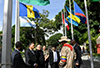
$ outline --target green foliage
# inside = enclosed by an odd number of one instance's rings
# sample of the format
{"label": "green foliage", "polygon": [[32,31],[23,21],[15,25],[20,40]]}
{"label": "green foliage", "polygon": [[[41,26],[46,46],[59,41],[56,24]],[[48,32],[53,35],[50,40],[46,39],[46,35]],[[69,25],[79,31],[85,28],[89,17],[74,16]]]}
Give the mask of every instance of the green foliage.
{"label": "green foliage", "polygon": [[[87,1],[87,5],[88,11],[89,21],[90,31],[92,44],[93,50],[93,52],[96,52],[96,46],[95,48],[97,36],[100,36],[100,34],[98,34],[99,24],[100,26],[99,20],[100,16],[99,18],[100,12],[99,14],[100,10],[99,8],[100,4],[96,2],[94,3],[89,2],[91,1]],[[86,42],[88,46],[89,45],[88,38],[87,24],[83,24],[81,21],[78,27],[77,27],[73,25],[74,32],[73,30],[74,34],[74,39],[75,39],[77,43],[82,44],[85,42],[85,44]],[[76,4],[77,3],[84,13],[85,13],[84,1],[80,0],[75,0]],[[59,26],[60,28],[61,24],[60,26],[59,24],[62,22],[61,19],[62,21],[61,16],[61,11],[60,13],[59,11],[58,15],[55,16],[55,21],[59,23],[56,24],[56,27],[58,24]],[[70,25],[71,25],[69,22],[69,27],[70,27],[69,31],[67,31],[67,34],[68,38],[72,39],[71,38],[71,26]],[[65,1],[65,5],[69,7],[69,1],[67,0]],[[72,10],[74,10],[73,2],[71,2]],[[64,9],[60,10],[62,11]]]}
{"label": "green foliage", "polygon": [[54,45],[59,46],[59,43],[58,39],[59,41],[62,35],[61,33],[58,33],[50,37],[48,41],[47,41],[49,46],[53,46]]}
{"label": "green foliage", "polygon": [[0,31],[0,34],[2,34],[2,31]]}
{"label": "green foliage", "polygon": [[[21,27],[20,30],[20,41],[23,43],[24,49],[28,49],[27,48],[30,42],[31,43],[32,42],[37,43],[43,45],[47,44],[45,42],[44,34],[43,30],[38,27],[35,29],[32,27]],[[14,50],[15,35],[15,26],[13,26],[12,29],[12,46]]]}
{"label": "green foliage", "polygon": [[93,52],[93,56],[99,56],[100,58],[100,54],[94,53]]}

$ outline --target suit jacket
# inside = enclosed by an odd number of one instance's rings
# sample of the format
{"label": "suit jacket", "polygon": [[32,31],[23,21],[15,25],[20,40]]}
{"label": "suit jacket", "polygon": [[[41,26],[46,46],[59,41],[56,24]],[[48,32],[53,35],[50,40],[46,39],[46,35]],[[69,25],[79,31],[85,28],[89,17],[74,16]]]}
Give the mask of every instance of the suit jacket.
{"label": "suit jacket", "polygon": [[[54,62],[52,61],[54,61],[53,52],[51,50],[49,54],[49,61],[51,66]],[[58,62],[56,63],[59,63],[60,59],[59,51],[58,53],[56,50],[57,54]]]}
{"label": "suit jacket", "polygon": [[32,51],[29,49],[28,48],[25,52],[25,58],[26,64],[27,64],[32,67],[33,67],[36,62],[37,64],[37,58],[35,52],[33,54]]}
{"label": "suit jacket", "polygon": [[44,63],[45,65],[44,59],[45,61],[43,51],[41,50],[35,50],[36,54],[36,56],[38,59],[38,68],[44,68]]}
{"label": "suit jacket", "polygon": [[76,56],[75,63],[78,63],[79,65],[82,64],[81,53],[81,49],[79,45],[75,44],[74,49],[76,53]]}
{"label": "suit jacket", "polygon": [[19,52],[16,50],[14,50],[12,54],[12,59],[11,57],[12,64],[12,68],[26,68],[27,67],[22,58],[20,52]]}

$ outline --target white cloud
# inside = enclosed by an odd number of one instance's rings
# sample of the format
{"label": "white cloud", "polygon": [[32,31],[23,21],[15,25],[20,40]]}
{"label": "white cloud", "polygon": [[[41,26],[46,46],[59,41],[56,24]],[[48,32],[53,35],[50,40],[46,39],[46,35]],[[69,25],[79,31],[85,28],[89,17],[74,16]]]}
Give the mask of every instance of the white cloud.
{"label": "white cloud", "polygon": [[55,21],[55,18],[50,19],[54,21]]}

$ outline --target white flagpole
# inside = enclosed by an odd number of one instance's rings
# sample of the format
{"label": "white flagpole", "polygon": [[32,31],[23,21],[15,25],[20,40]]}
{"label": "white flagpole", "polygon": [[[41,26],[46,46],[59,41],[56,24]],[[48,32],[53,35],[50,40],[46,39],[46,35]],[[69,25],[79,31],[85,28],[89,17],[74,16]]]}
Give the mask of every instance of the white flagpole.
{"label": "white flagpole", "polygon": [[16,0],[16,11],[15,24],[15,43],[20,40],[20,36],[19,38],[20,34],[20,29],[19,16],[19,0]]}
{"label": "white flagpole", "polygon": [[94,68],[93,60],[93,56],[92,53],[93,55],[92,50],[91,38],[89,25],[88,13],[86,0],[84,0],[85,7],[86,15],[87,25],[88,33],[89,43],[90,55],[91,67],[92,68]]}
{"label": "white flagpole", "polygon": [[4,10],[3,23],[3,37],[2,50],[2,59],[1,68],[11,68],[11,47],[12,49],[11,44],[11,38],[12,30],[11,32],[12,18],[12,0],[4,0]]}
{"label": "white flagpole", "polygon": [[73,28],[72,19],[71,8],[71,1],[69,0],[69,3],[70,11],[71,23],[71,29],[72,39],[74,39],[73,32]]}
{"label": "white flagpole", "polygon": [[[63,20],[62,16],[62,12],[61,10],[61,14],[62,22],[62,32],[63,30]],[[63,35],[64,37],[64,33],[63,31]]]}
{"label": "white flagpole", "polygon": [[[66,24],[65,27],[65,36],[67,36],[66,33],[67,33],[66,30]],[[65,7],[64,9],[64,22],[65,20]]]}

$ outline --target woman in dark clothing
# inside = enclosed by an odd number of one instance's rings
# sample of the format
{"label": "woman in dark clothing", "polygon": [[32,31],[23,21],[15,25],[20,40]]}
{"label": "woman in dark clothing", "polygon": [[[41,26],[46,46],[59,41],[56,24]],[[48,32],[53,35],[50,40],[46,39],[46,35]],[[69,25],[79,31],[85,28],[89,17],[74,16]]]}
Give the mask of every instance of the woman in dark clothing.
{"label": "woman in dark clothing", "polygon": [[37,49],[36,52],[35,50],[38,61],[38,68],[44,68],[44,59],[45,61],[44,57],[43,52],[41,49],[41,45],[37,45]]}

